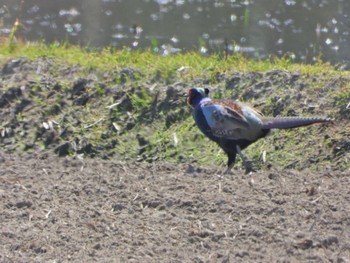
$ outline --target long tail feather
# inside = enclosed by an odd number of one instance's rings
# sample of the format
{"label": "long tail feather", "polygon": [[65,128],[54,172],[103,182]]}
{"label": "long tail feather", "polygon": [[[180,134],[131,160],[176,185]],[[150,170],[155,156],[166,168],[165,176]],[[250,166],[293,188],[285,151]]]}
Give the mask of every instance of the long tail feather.
{"label": "long tail feather", "polygon": [[330,118],[314,117],[275,117],[277,118],[270,119],[263,122],[262,128],[265,129],[284,129],[295,128],[303,126],[312,125],[310,124],[318,123],[333,122],[334,120]]}

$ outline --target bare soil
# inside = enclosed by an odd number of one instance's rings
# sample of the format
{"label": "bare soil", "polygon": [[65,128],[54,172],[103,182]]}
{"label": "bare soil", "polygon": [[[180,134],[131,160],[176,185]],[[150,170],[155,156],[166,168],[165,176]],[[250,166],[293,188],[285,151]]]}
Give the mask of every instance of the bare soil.
{"label": "bare soil", "polygon": [[234,175],[219,177],[224,167],[217,168],[159,162],[151,164],[94,159],[82,159],[49,155],[20,155],[0,154],[0,262],[7,262],[350,262],[350,177],[348,172],[326,173],[270,170],[260,171],[247,176],[237,170]]}

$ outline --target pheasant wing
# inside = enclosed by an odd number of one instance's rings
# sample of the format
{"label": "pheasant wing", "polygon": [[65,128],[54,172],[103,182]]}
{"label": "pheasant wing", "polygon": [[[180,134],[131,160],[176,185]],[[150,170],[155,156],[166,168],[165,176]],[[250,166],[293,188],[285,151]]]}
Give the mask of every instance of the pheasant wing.
{"label": "pheasant wing", "polygon": [[248,130],[250,125],[245,117],[241,112],[234,108],[223,105],[217,104],[212,104],[208,105],[203,105],[202,110],[209,127],[210,127],[210,131],[215,136],[227,139],[240,139],[244,137],[244,131]]}

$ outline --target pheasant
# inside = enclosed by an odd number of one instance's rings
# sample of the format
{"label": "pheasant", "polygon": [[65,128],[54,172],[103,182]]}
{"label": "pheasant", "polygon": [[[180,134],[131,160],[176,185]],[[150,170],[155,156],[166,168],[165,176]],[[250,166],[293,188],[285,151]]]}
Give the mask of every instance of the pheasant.
{"label": "pheasant", "polygon": [[317,117],[277,117],[271,118],[265,117],[257,110],[241,102],[224,99],[217,100],[213,100],[208,97],[209,93],[209,89],[205,88],[190,88],[188,94],[187,102],[193,109],[193,117],[198,128],[210,139],[215,142],[221,147],[228,157],[226,174],[230,172],[234,165],[238,153],[242,159],[247,174],[252,170],[241,151],[258,140],[265,137],[269,133],[271,129],[287,129],[310,125],[316,123],[322,123],[333,122],[334,119]]}

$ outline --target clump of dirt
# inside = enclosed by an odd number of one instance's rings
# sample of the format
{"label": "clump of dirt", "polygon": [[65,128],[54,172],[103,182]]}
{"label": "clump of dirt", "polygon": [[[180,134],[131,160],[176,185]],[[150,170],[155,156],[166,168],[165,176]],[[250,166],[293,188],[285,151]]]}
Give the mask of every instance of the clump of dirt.
{"label": "clump of dirt", "polygon": [[222,177],[216,168],[193,165],[183,165],[160,162],[152,164],[74,158],[27,154],[21,156],[1,154],[0,159],[0,227],[0,262],[63,262],[67,261],[100,262],[112,261],[149,262],[320,262],[347,262],[350,257],[350,210],[349,173],[312,173],[290,170],[282,173],[275,170],[248,175],[238,172],[231,176]]}

